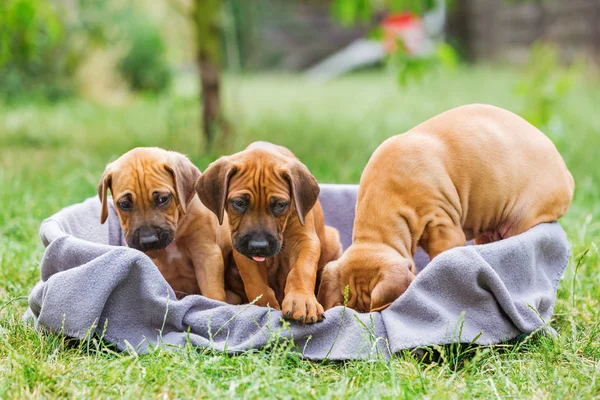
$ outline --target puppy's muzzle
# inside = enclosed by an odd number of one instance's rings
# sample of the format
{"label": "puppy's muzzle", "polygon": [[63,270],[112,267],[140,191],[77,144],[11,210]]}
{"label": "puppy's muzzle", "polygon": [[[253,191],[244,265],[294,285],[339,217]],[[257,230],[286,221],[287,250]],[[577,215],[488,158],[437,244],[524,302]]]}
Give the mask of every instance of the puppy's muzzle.
{"label": "puppy's muzzle", "polygon": [[165,248],[172,242],[173,238],[172,232],[170,230],[155,226],[146,226],[136,229],[127,241],[128,246],[144,252],[152,250],[159,250]]}
{"label": "puppy's muzzle", "polygon": [[253,232],[242,236],[238,236],[235,241],[235,248],[238,252],[247,257],[259,262],[263,262],[265,258],[275,256],[280,250],[280,243],[274,236],[266,232]]}

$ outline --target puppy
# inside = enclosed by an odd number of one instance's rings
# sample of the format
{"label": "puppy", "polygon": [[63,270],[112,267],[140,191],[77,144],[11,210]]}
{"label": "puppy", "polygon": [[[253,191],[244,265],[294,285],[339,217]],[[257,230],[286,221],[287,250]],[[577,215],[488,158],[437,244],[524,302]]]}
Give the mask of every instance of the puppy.
{"label": "puppy", "polygon": [[323,307],[317,302],[315,290],[319,272],[326,263],[341,256],[339,232],[335,229],[324,225],[322,209],[318,199],[320,190],[316,180],[305,166],[286,148],[263,142],[258,142],[250,145],[246,150],[227,157],[222,157],[210,165],[201,176],[196,186],[201,201],[217,215],[220,223],[224,223],[224,216],[228,215],[235,260],[243,281],[248,300],[258,299],[256,304],[282,310],[285,317],[308,323],[320,321],[325,317]]}
{"label": "puppy", "polygon": [[[232,251],[228,226],[220,227],[216,217],[201,202],[196,194],[195,184],[201,173],[184,155],[156,148],[135,148],[108,165],[98,186],[98,194],[102,202],[101,223],[105,222],[108,216],[107,191],[111,190],[116,211],[128,246],[146,253],[155,263],[160,271],[179,297],[186,294],[201,294],[212,299],[226,301],[224,285],[224,261],[230,256]],[[232,293],[228,300],[235,303],[240,301]]]}
{"label": "puppy", "polygon": [[382,310],[402,294],[415,277],[414,255],[419,245],[433,258],[445,250],[464,245],[472,238],[478,245],[517,235],[540,223],[555,221],[567,211],[573,196],[574,180],[553,143],[541,132],[522,118],[508,111],[488,105],[466,105],[443,113],[402,134],[384,141],[371,157],[361,177],[357,201],[352,245],[339,260],[326,265],[319,292],[319,301],[328,309],[344,302],[344,287],[349,286],[348,306],[362,312]]}

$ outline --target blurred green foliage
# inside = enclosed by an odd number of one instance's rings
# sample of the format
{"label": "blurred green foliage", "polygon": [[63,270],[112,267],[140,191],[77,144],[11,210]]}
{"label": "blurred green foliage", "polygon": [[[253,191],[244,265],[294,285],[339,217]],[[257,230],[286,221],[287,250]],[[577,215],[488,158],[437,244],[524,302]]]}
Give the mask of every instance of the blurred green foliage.
{"label": "blurred green foliage", "polygon": [[67,95],[72,89],[70,79],[77,65],[77,60],[70,51],[65,42],[65,28],[55,8],[45,0],[2,0],[0,4],[0,89],[4,98],[13,99],[19,97],[26,92],[35,94],[54,99]]}
{"label": "blurred green foliage", "polygon": [[108,41],[107,28],[111,15],[108,0],[74,0],[70,3],[47,0],[1,0],[0,5],[0,98],[6,101],[35,98],[55,101],[73,94],[76,90],[76,72],[90,50],[91,46],[104,44]]}
{"label": "blurred green foliage", "polygon": [[520,114],[531,123],[541,129],[552,129],[551,124],[554,116],[559,114],[558,112],[566,95],[570,92],[583,66],[582,62],[574,62],[568,67],[561,66],[557,48],[547,43],[539,42],[532,47],[528,63],[525,68],[525,77],[515,85],[515,93],[523,99],[523,106]]}
{"label": "blurred green foliage", "polygon": [[[420,15],[436,7],[438,0],[334,0],[331,9],[332,15],[340,22],[345,25],[350,25],[359,22],[370,22],[372,18],[376,13],[384,11],[395,12],[406,11],[410,11]],[[452,5],[453,0],[443,0],[448,5]]]}
{"label": "blurred green foliage", "polygon": [[432,54],[421,56],[412,55],[406,52],[404,46],[398,46],[398,49],[390,55],[390,63],[395,71],[398,84],[402,87],[406,87],[411,81],[421,81],[430,73],[437,70],[444,69],[451,71],[455,70],[459,62],[457,53],[452,46],[443,42],[436,44],[435,50]]}
{"label": "blurred green foliage", "polygon": [[132,14],[130,18],[131,23],[127,24],[126,34],[129,44],[128,49],[118,62],[117,67],[119,72],[127,82],[130,88],[134,91],[141,91],[145,92],[158,93],[162,92],[168,88],[172,77],[172,73],[166,59],[166,48],[163,38],[159,29],[155,24],[148,20]]}
{"label": "blurred green foliage", "polygon": [[121,45],[127,50],[116,66],[133,90],[162,91],[169,85],[171,73],[166,61],[165,46],[158,27],[149,19],[140,14],[139,7],[108,0],[75,0],[68,2],[45,0],[0,0],[0,100],[12,102],[32,99],[56,101],[75,94],[77,90],[77,71],[94,47]]}

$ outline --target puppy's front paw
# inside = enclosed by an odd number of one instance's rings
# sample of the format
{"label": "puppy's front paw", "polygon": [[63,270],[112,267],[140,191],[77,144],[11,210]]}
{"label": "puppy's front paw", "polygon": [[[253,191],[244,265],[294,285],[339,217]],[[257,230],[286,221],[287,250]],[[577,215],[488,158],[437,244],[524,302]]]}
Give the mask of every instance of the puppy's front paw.
{"label": "puppy's front paw", "polygon": [[322,321],[324,318],[324,310],[320,303],[317,301],[316,297],[313,293],[293,292],[289,292],[285,297],[283,301],[282,311],[285,318],[294,320],[305,323],[313,323]]}

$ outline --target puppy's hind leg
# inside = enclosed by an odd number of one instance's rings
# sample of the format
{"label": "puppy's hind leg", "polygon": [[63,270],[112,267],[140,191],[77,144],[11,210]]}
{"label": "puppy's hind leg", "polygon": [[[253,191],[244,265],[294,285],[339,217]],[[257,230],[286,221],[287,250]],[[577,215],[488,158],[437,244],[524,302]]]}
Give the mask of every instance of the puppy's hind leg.
{"label": "puppy's hind leg", "polygon": [[424,250],[427,252],[431,259],[435,258],[438,254],[455,247],[466,245],[466,237],[461,227],[453,224],[437,223],[434,226],[431,222],[427,226],[421,240],[421,244]]}

